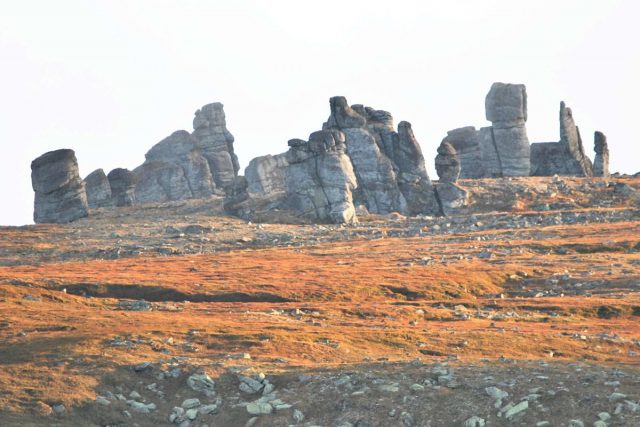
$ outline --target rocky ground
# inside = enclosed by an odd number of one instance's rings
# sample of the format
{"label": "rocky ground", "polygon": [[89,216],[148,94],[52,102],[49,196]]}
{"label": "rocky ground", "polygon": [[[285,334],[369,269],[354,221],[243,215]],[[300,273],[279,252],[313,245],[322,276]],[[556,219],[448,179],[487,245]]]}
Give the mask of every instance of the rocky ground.
{"label": "rocky ground", "polygon": [[471,193],[472,203],[468,211],[446,218],[359,215],[362,222],[353,226],[306,224],[255,224],[221,215],[222,200],[181,202],[168,205],[98,210],[71,225],[0,227],[0,425],[14,426],[348,426],[640,426],[640,244],[640,178],[590,179],[529,178],[525,179],[460,181]]}

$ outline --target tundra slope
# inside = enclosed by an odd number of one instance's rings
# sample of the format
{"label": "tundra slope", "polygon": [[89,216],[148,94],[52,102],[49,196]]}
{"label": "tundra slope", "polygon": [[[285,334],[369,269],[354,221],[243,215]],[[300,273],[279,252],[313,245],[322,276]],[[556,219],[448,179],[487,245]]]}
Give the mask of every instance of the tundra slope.
{"label": "tundra slope", "polygon": [[0,309],[0,419],[3,425],[97,425],[284,426],[288,425],[359,426],[427,426],[520,425],[638,425],[640,421],[640,329],[640,214],[637,195],[640,179],[518,178],[462,181],[470,196],[469,212],[448,218],[363,215],[358,225],[256,224],[218,215],[222,198],[141,207],[103,208],[71,224],[0,228]]}

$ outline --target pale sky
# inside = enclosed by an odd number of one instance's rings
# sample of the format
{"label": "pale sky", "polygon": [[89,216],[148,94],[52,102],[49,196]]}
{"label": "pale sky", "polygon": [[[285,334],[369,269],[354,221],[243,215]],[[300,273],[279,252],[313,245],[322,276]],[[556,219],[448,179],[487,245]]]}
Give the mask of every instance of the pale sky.
{"label": "pale sky", "polygon": [[329,115],[329,96],[344,95],[348,101],[390,111],[396,121],[409,120],[423,149],[431,178],[437,179],[433,165],[437,146],[450,129],[468,125],[485,126],[484,98],[492,82],[525,83],[529,97],[528,134],[531,142],[559,140],[558,109],[562,99],[572,108],[588,154],[593,158],[593,132],[600,129],[607,135],[611,152],[611,170],[630,173],[640,172],[637,109],[640,98],[640,1],[565,0],[343,1],[235,1],[135,1],[0,0],[0,201],[0,225],[32,223],[33,195],[30,179],[30,161],[45,152],[61,148],[75,149],[82,178],[96,168],[137,167],[150,147],[178,129],[192,130],[193,112],[208,102],[222,101],[242,168],[255,156],[285,152],[289,138],[307,138]]}

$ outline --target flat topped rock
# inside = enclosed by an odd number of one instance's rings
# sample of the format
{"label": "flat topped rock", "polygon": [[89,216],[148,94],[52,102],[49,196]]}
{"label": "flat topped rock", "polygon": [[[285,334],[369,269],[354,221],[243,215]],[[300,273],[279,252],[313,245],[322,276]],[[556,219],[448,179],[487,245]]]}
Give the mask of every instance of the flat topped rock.
{"label": "flat topped rock", "polygon": [[31,162],[32,177],[32,183],[34,191],[44,193],[50,193],[66,185],[72,180],[76,178],[78,171],[78,165],[74,150],[69,149],[61,149],[45,153]]}
{"label": "flat topped rock", "polygon": [[88,215],[88,204],[84,184],[79,175],[78,164],[73,150],[67,149],[62,149],[46,153],[34,160],[31,164],[31,170],[32,186],[35,192],[34,207],[34,223],[67,223]]}
{"label": "flat topped rock", "polygon": [[485,100],[485,105],[486,119],[494,123],[507,122],[517,122],[519,121],[526,122],[527,118],[527,95],[525,85],[495,82],[492,86]]}

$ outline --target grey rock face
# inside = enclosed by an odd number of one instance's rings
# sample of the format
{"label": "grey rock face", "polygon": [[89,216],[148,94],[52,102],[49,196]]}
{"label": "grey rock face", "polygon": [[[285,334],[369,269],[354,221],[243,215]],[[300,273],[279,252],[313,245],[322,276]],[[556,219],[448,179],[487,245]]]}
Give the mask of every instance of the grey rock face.
{"label": "grey rock face", "polygon": [[606,137],[602,132],[596,131],[594,134],[594,145],[595,155],[593,167],[593,176],[602,177],[610,177],[609,168],[609,152],[608,145]]}
{"label": "grey rock face", "polygon": [[289,141],[289,151],[275,156],[263,156],[252,160],[245,171],[249,200],[255,201],[244,205],[277,207],[296,212],[303,217],[340,223],[348,223],[357,221],[354,205],[365,206],[367,212],[384,214],[392,212],[407,214],[436,214],[441,211],[427,173],[422,152],[409,122],[401,122],[396,132],[391,113],[359,105],[349,106],[344,97],[330,98],[331,113],[322,130],[311,134],[308,141],[293,139]]}
{"label": "grey rock face", "polygon": [[358,105],[349,107],[345,97],[335,97],[330,99],[331,115],[323,129],[339,129],[345,134],[346,152],[351,160],[358,184],[358,189],[354,194],[354,203],[365,205],[369,212],[384,214],[392,212],[399,212],[405,214],[432,213],[437,212],[437,203],[433,195],[433,188],[427,174],[422,153],[408,122],[402,122],[397,131],[394,131],[392,115],[388,112]]}
{"label": "grey rock face", "polygon": [[223,108],[223,104],[217,102],[203,106],[200,110],[196,111],[193,123],[194,129],[192,134],[198,142],[198,145],[209,164],[209,168],[212,174],[216,186],[222,188],[232,184],[239,171],[239,164],[233,148],[234,136],[226,129],[226,120]]}
{"label": "grey rock face", "polygon": [[342,132],[325,130],[312,133],[309,138],[309,142],[294,139],[289,142],[290,148],[286,155],[288,166],[285,177],[286,205],[306,217],[328,220],[337,223],[351,223],[357,221],[351,193],[357,188],[357,182],[350,159],[345,153],[345,137]]}
{"label": "grey rock face", "polygon": [[284,154],[262,156],[252,159],[246,168],[244,174],[247,181],[248,189],[249,193],[261,195],[276,193],[281,193],[285,192],[285,179],[286,171],[288,164],[285,152]]}
{"label": "grey rock face", "polygon": [[84,180],[88,204],[89,208],[98,208],[108,206],[111,201],[111,188],[107,177],[103,169],[97,169],[88,175]]}
{"label": "grey rock face", "polygon": [[520,84],[494,83],[485,99],[485,111],[487,120],[492,121],[492,126],[479,129],[469,126],[451,130],[443,140],[453,146],[459,158],[461,167],[460,178],[486,178],[516,176],[528,176],[530,171],[530,148],[525,125],[527,118],[527,95],[525,86]]}
{"label": "grey rock face", "polygon": [[437,201],[434,196],[434,189],[426,170],[425,161],[420,146],[415,137],[410,123],[406,121],[402,121],[398,124],[397,143],[392,145],[392,150],[386,151],[388,157],[390,157],[397,168],[397,178],[398,186],[407,203],[407,214],[414,215],[425,213],[433,214],[439,211]]}
{"label": "grey rock face", "polygon": [[35,192],[34,211],[34,223],[67,223],[88,215],[88,207],[84,184],[79,175],[78,164],[73,150],[62,149],[45,153],[31,163],[31,171],[32,186]]}
{"label": "grey rock face", "polygon": [[112,196],[112,204],[118,207],[134,205],[135,199],[135,176],[133,172],[123,168],[118,168],[111,171],[107,176],[110,184]]}
{"label": "grey rock face", "polygon": [[436,183],[436,190],[437,194],[443,214],[448,216],[453,214],[460,213],[460,209],[468,205],[468,191],[456,184],[450,182]]}
{"label": "grey rock face", "polygon": [[[444,144],[449,144],[453,147],[454,151],[457,155],[461,167],[460,178],[481,178],[486,176],[485,168],[483,162],[483,148],[480,144],[480,132],[471,126],[467,126],[449,131],[443,140],[440,147]],[[492,143],[488,148],[495,151]]]}
{"label": "grey rock face", "polygon": [[572,112],[570,108],[566,107],[565,103],[561,101],[559,114],[560,124],[560,142],[533,143],[531,147],[531,176],[551,176],[555,175],[570,176],[593,176],[593,167],[590,160],[585,154],[579,130],[574,121]]}
{"label": "grey rock face", "polygon": [[568,162],[568,167],[570,174],[577,176],[592,176],[592,165],[590,159],[586,156],[579,130],[574,121],[572,112],[570,108],[566,107],[565,103],[561,101],[560,108],[560,143],[565,145],[570,155]]}
{"label": "grey rock face", "polygon": [[459,178],[461,166],[455,149],[449,142],[442,142],[437,151],[438,153],[435,160],[435,165],[439,180],[441,182],[455,183]]}
{"label": "grey rock face", "polygon": [[486,119],[492,122],[492,128],[491,139],[496,151],[503,176],[528,176],[530,172],[530,147],[526,131],[525,123],[527,119],[527,97],[525,85],[515,84],[494,83],[486,97],[485,101]]}
{"label": "grey rock face", "polygon": [[211,196],[214,192],[215,186],[207,159],[203,155],[196,139],[186,131],[177,131],[147,151],[145,163],[134,170],[136,176],[135,199],[137,203],[161,202],[194,198],[203,198]]}
{"label": "grey rock face", "polygon": [[468,192],[460,186],[456,184],[461,168],[461,163],[458,158],[456,151],[452,144],[443,141],[439,147],[435,162],[437,172],[440,179],[435,189],[439,203],[441,211],[444,215],[451,215],[460,212],[460,209],[468,205]]}

